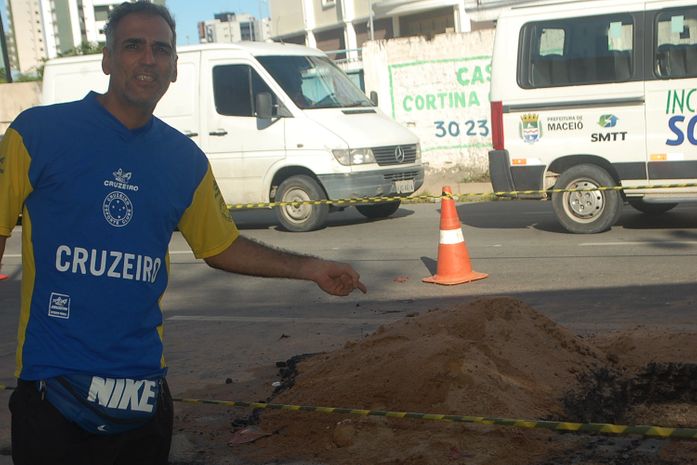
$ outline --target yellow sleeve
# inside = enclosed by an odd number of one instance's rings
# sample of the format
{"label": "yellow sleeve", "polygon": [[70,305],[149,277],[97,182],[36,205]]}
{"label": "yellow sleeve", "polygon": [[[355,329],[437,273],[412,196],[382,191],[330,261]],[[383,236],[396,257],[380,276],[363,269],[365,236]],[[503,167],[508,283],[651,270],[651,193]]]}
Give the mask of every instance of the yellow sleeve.
{"label": "yellow sleeve", "polygon": [[26,198],[33,189],[29,180],[29,169],[31,158],[24,144],[22,137],[16,130],[9,128],[0,142],[0,235],[9,237],[16,224]]}
{"label": "yellow sleeve", "polygon": [[224,200],[215,180],[209,165],[206,173],[195,191],[191,205],[186,209],[178,225],[180,231],[183,235],[197,258],[207,258],[219,254],[230,246],[239,235],[238,229],[230,215]]}

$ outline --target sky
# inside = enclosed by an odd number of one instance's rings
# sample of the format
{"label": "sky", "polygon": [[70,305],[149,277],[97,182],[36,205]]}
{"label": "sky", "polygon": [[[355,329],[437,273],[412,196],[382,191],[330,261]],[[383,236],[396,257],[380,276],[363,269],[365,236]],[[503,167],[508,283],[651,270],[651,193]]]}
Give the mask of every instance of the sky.
{"label": "sky", "polygon": [[[247,13],[257,18],[269,16],[268,0],[166,0],[166,5],[174,16],[177,26],[177,45],[198,44],[198,37],[197,22],[212,19],[214,14],[222,12]],[[0,12],[7,34],[7,14],[4,0],[0,0]],[[0,52],[0,67],[2,67],[2,56]]]}

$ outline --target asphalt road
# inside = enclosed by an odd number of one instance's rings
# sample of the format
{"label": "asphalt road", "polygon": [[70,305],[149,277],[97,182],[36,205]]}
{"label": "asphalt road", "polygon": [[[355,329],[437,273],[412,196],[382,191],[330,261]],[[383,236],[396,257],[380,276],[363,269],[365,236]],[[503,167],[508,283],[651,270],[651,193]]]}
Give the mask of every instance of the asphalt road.
{"label": "asphalt road", "polygon": [[[166,352],[174,394],[229,378],[239,382],[252,379],[255,368],[300,354],[336,349],[349,340],[369,333],[381,324],[429,309],[484,296],[505,295],[517,297],[576,333],[591,333],[644,325],[697,330],[697,206],[685,205],[659,217],[644,216],[627,206],[618,224],[610,231],[596,235],[573,235],[563,232],[554,219],[550,203],[537,201],[503,201],[459,204],[457,208],[473,269],[490,274],[482,281],[455,286],[440,286],[420,282],[435,271],[438,249],[440,206],[436,204],[405,205],[390,219],[367,221],[352,208],[331,215],[328,228],[308,233],[286,233],[276,228],[272,211],[233,213],[243,234],[274,246],[352,263],[370,290],[365,296],[357,292],[344,299],[324,295],[313,283],[232,275],[212,269],[194,258],[182,237],[176,232],[171,243],[171,281],[164,300]],[[18,229],[8,243],[2,270],[12,278],[0,283],[0,383],[12,384],[20,286],[20,235]],[[0,454],[7,443],[5,411],[0,413]],[[7,394],[0,392],[0,403],[5,403]]]}

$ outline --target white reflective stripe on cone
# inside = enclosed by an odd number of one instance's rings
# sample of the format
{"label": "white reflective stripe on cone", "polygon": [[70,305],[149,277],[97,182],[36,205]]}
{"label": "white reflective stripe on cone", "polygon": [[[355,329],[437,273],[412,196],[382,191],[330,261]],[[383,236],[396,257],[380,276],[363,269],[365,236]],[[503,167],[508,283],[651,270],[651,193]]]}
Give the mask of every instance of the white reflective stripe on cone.
{"label": "white reflective stripe on cone", "polygon": [[454,230],[440,230],[440,244],[456,244],[464,242],[464,237],[461,229]]}

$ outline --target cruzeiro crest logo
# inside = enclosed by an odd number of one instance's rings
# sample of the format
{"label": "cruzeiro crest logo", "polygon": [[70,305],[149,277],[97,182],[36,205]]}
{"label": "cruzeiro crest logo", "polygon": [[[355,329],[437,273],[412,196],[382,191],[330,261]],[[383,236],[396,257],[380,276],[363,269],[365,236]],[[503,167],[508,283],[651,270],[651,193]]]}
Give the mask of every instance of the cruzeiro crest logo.
{"label": "cruzeiro crest logo", "polygon": [[103,203],[103,213],[106,220],[114,227],[122,227],[127,225],[133,217],[133,204],[127,195],[121,192],[115,191],[107,195]]}
{"label": "cruzeiro crest logo", "polygon": [[105,187],[119,189],[118,191],[113,191],[108,194],[103,202],[102,209],[104,216],[108,223],[115,227],[124,227],[129,223],[133,215],[133,205],[129,197],[123,191],[137,192],[140,188],[136,185],[130,184],[132,173],[119,168],[118,170],[112,173],[114,180],[107,180],[103,183]]}
{"label": "cruzeiro crest logo", "polygon": [[542,136],[542,128],[539,122],[539,114],[525,114],[521,116],[520,131],[520,135],[524,142],[531,144],[537,142]]}

